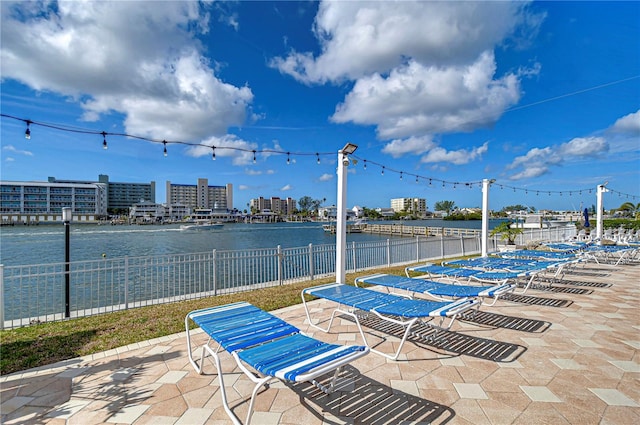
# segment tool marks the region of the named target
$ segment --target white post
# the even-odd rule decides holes
[[[348,155],[354,153],[358,146],[348,143],[342,149],[338,151],[337,178],[337,196],[336,251],[336,283],[346,283],[346,207],[347,201],[346,197],[347,185],[347,167],[349,163]]]
[[[482,230],[481,249],[481,253],[482,257],[487,257],[488,253],[488,236],[489,214],[489,190],[490,184],[496,180],[483,179],[482,184]]]
[[[608,189],[605,187],[607,183],[597,186],[597,217],[596,236],[598,240],[598,244],[602,244],[603,230],[603,193],[608,192]]]

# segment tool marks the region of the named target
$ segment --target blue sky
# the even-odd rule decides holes
[[[640,202],[640,2],[185,2],[1,2],[1,113],[33,121],[31,140],[24,139],[25,122],[5,117],[1,120],[1,179],[45,181],[49,175],[61,179],[97,180],[98,174],[108,174],[113,182],[157,182],[157,201],[165,202],[164,181],[194,185],[198,177],[206,177],[212,185],[234,184],[234,207],[244,209],[251,198],[263,196],[326,198],[325,205],[336,203],[336,153],[347,141],[358,145],[356,166],[349,166],[348,206],[387,207],[393,197],[425,197],[430,209],[438,200],[452,200],[462,207],[481,206],[480,180],[495,178],[490,200],[492,210],[515,204],[566,210],[595,205],[595,186],[609,181],[604,208],[615,208],[625,201]],[[166,158],[161,143],[108,135],[108,150],[102,150],[102,135],[51,129],[38,123],[91,132],[122,133],[168,143]]]

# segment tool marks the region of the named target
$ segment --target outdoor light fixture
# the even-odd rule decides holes
[[[350,143],[347,143],[342,149],[342,153],[347,155],[352,154],[357,150],[358,146],[354,144]]]
[[[108,148],[107,142],[106,139],[106,132],[103,131],[101,134],[103,135],[103,149],[107,150]]]

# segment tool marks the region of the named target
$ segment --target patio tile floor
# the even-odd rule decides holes
[[[554,284],[558,288],[588,289],[587,293],[535,290],[480,310],[482,314],[462,320],[439,342],[417,337],[409,339],[398,361],[391,361],[373,353],[345,367],[340,389],[329,396],[304,383],[292,385],[275,382],[258,394],[252,423],[257,424],[466,424],[640,424],[640,265],[607,266],[587,264],[588,273],[567,274],[567,284]],[[221,404],[218,381],[212,364],[207,365],[204,375],[198,375],[187,360],[185,332],[31,370],[0,377],[0,422],[4,424],[170,424],[207,425],[231,423]],[[309,327],[301,304],[273,312],[313,336],[328,342],[362,343],[353,322],[345,317],[337,320],[329,334]],[[253,386],[227,355],[222,357],[228,398],[235,413],[244,420],[248,407],[245,401]],[[397,348],[398,335],[390,335],[373,320],[364,329],[380,351],[391,352]],[[315,317],[328,318],[333,304],[320,300],[312,302]],[[193,339],[198,343],[206,342],[206,335],[200,332]]]

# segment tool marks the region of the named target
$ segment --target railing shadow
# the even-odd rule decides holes
[[[459,355],[464,355],[491,361],[505,363],[512,362],[518,359],[528,349],[521,345],[470,336],[462,333],[435,328],[427,323],[415,323],[407,340],[418,346],[441,350]],[[404,333],[404,327],[380,319],[371,315],[360,317],[360,323],[369,328],[383,333],[383,335],[372,334],[381,340],[380,344],[384,343],[389,335],[401,339]],[[343,320],[354,320],[344,315]]]
[[[512,293],[503,295],[501,299],[507,301],[530,305],[544,306],[546,307],[565,308],[571,306],[574,302],[570,300],[548,298],[525,295],[515,294]]]
[[[610,273],[604,273],[596,271],[576,270],[571,270],[566,273],[569,275],[585,276],[600,277],[605,277],[610,275]]]
[[[479,311],[465,312],[460,318],[460,320],[468,321],[474,324],[486,326],[493,328],[500,328],[532,333],[542,333],[551,327],[551,323],[546,321],[524,318],[503,315],[495,313],[478,310]]]
[[[401,423],[447,423],[455,417],[455,411],[449,407],[414,395],[395,390],[362,374],[350,364],[343,368],[340,381],[345,382],[344,387],[331,394],[325,394],[312,385],[304,384],[297,384],[289,386],[300,398],[300,403],[316,416],[324,424],[342,424],[345,422],[337,418],[347,418],[350,423],[380,425],[384,424],[395,425]],[[326,416],[321,412],[327,412],[334,416],[336,421]],[[311,402],[321,408],[320,412],[311,406]]]

